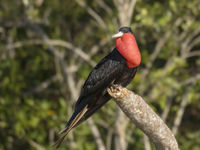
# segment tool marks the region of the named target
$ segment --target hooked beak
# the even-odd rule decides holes
[[[120,31],[121,32],[117,32],[119,33],[113,35],[112,38],[118,38],[122,36],[123,36],[124,33]]]

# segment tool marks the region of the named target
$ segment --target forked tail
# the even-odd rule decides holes
[[[87,111],[88,109],[88,105],[86,105],[74,118],[68,126],[59,133],[62,134],[63,134],[56,142],[54,145],[56,148],[60,148],[59,147],[68,133],[69,133],[72,128],[76,126],[76,125],[79,121],[84,115]]]

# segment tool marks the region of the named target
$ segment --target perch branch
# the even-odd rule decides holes
[[[89,126],[90,127],[93,134],[93,136],[95,139],[95,141],[98,147],[98,150],[106,150],[106,148],[101,136],[101,135],[97,127],[94,123],[92,119],[90,117],[90,120],[89,118],[87,122]]]
[[[157,150],[179,150],[178,145],[174,136],[171,131],[158,115],[152,110],[140,96],[133,93],[133,92],[126,89],[118,85],[114,85],[107,89],[107,90],[109,94],[113,97],[118,105],[122,110],[136,126],[142,130],[151,140],[154,144]]]

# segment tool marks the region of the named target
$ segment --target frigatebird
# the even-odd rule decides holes
[[[130,27],[121,27],[118,33],[112,36],[112,38],[115,38],[115,47],[112,52],[103,58],[93,69],[90,73],[83,86],[79,97],[75,105],[74,111],[71,117],[67,123],[65,128],[59,133],[62,135],[55,144],[57,148],[58,148],[66,136],[72,128],[76,127],[92,115],[99,109],[107,102],[111,99],[111,97],[106,90],[113,84],[117,84],[126,87],[132,80],[136,74],[137,68],[140,64],[141,60],[141,56],[134,36],[132,31]]]

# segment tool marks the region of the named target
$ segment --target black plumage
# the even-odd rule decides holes
[[[69,120],[66,125],[66,128],[59,133],[63,134],[61,138],[56,142],[56,147],[59,147],[63,140],[70,130],[81,123],[89,117],[95,112],[109,100],[111,99],[111,98],[107,92],[107,88],[111,86],[113,84],[118,84],[124,87],[128,85],[131,81],[135,75],[137,70],[137,67],[133,68],[128,68],[126,64],[126,59],[120,54],[116,48],[114,50],[99,62],[93,70],[92,70],[84,84],[79,98],[78,99],[76,103],[74,112],[72,116]]]

